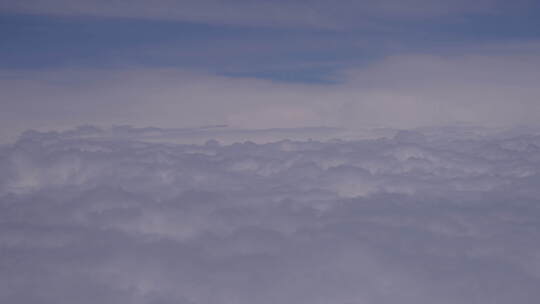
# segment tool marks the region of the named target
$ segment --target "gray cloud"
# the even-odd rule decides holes
[[[150,19],[163,19],[224,24],[270,26],[294,26],[328,28],[335,28],[355,26],[372,26],[373,22],[378,23],[378,18],[395,18],[442,17],[468,13],[489,14],[517,12],[526,10],[533,2],[528,0],[514,1],[510,5],[507,1],[493,0],[468,1],[422,0],[399,1],[395,0],[371,1],[333,1],[323,0],[301,1],[268,1],[254,0],[250,1],[240,0],[229,1],[207,0],[161,0],[149,2],[141,0],[122,1],[42,0],[20,0],[0,3],[0,9],[6,11],[42,14],[83,15],[114,17],[130,17]]]
[[[457,127],[398,132],[394,137],[355,141],[280,141],[266,144],[242,143],[222,145],[212,140],[202,145],[155,143],[143,140],[149,131],[165,133],[178,131],[133,129],[126,127],[104,130],[90,126],[58,133],[26,132],[17,142],[0,148],[0,301],[12,303],[266,303],[485,303],[497,302],[534,303],[539,299],[540,266],[538,190],[540,137],[530,130],[502,132],[479,128]]]

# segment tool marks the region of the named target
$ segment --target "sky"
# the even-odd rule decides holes
[[[342,1],[313,0],[309,1],[216,0],[190,1],[159,0],[155,1],[5,0],[0,3],[0,85],[3,109],[0,115],[2,138],[10,138],[29,128],[44,130],[64,129],[83,124],[109,125],[120,124],[171,128],[222,125],[252,129],[284,127],[290,128],[319,126],[352,128],[379,127],[411,128],[424,126],[463,123],[478,125],[496,125],[535,124],[539,117],[537,80],[540,61],[540,6],[536,1],[520,0],[510,2],[497,0],[463,1],[424,0]]]
[[[540,85],[540,3],[532,0],[355,0],[0,0],[0,303],[27,304],[451,304],[540,303]]]

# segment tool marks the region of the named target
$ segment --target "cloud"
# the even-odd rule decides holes
[[[149,2],[142,0],[123,1],[41,0],[20,0],[0,4],[0,9],[9,12],[18,12],[40,14],[71,15],[79,16],[83,15],[109,17],[120,17],[174,20],[220,24],[265,26],[333,28],[374,26],[382,20],[392,18],[406,19],[422,17],[426,18],[452,16],[466,14],[486,14],[509,13],[513,11],[523,12],[535,3],[528,0],[515,1],[510,5],[504,1],[496,0],[467,1],[419,0],[399,1],[395,0],[371,1],[333,1],[323,0],[301,1],[285,1],[237,0],[224,2],[215,0],[161,0]]]
[[[539,78],[540,59],[535,51],[538,44],[532,42],[501,47],[487,46],[435,55],[413,54],[388,57],[361,68],[350,67],[333,73],[335,84],[310,84],[275,82],[263,79],[219,76],[194,70],[147,68],[9,70],[0,71],[0,89],[4,92],[3,109],[0,118],[4,138],[29,128],[50,129],[67,128],[83,123],[104,125],[127,124],[142,127],[150,125],[165,128],[178,128],[209,125],[228,125],[233,128],[252,129],[295,128],[309,126],[326,126],[353,129],[377,126],[403,128],[460,123],[464,122],[476,125],[505,126],[520,124],[536,124],[539,120],[540,92],[535,80]]]
[[[398,132],[394,137],[353,141],[301,141],[285,140],[262,144],[247,142],[224,145],[213,140],[201,145],[148,141],[148,132],[174,134],[177,130],[122,128],[104,129],[88,126],[62,132],[26,132],[15,142],[0,149],[0,301],[12,303],[192,303],[482,303],[495,302],[535,303],[539,297],[540,266],[538,190],[540,137],[535,130],[517,129],[506,131],[466,127],[433,128]]]

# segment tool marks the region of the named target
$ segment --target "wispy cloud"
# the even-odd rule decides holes
[[[485,125],[535,124],[539,119],[539,90],[537,84],[540,59],[532,49],[534,43],[526,46],[464,54],[393,56],[359,69],[348,69],[335,74],[335,85],[285,83],[249,78],[219,76],[179,69],[128,68],[124,69],[56,69],[39,71],[17,70],[3,70],[0,82],[5,110],[0,115],[5,133],[28,128],[66,127],[83,123],[114,124],[129,124],[143,126],[176,127],[223,124],[243,128],[270,128],[316,126],[330,126],[352,128],[367,126],[411,127],[462,122]]]

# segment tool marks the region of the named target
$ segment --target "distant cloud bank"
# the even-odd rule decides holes
[[[465,127],[436,128],[399,132],[383,138],[360,140],[284,140],[266,143],[240,142],[224,144],[212,139],[203,144],[175,143],[172,139],[180,130],[121,128],[105,130],[89,126],[63,132],[26,132],[16,142],[0,147],[0,303],[154,303],[226,304],[293,303],[297,304],[430,303],[536,303],[540,297],[540,188],[540,133],[531,129],[494,130]]]
[[[440,55],[416,54],[391,56],[361,68],[352,66],[336,72],[337,83],[331,84],[310,84],[288,83],[245,77],[229,77],[178,68],[146,68],[142,67],[99,69],[86,69],[0,70],[0,90],[4,92],[3,101],[4,111],[0,112],[0,138],[31,128],[43,130],[64,128],[86,123],[99,125],[126,124],[139,127],[150,126],[173,128],[203,125],[228,125],[235,128],[252,129],[295,128],[309,126],[327,126],[351,129],[379,127],[410,128],[461,123],[485,126],[514,126],[520,124],[538,125],[540,118],[540,90],[536,80],[540,78],[539,43],[503,45],[486,45],[467,49],[467,55],[452,54]]]

